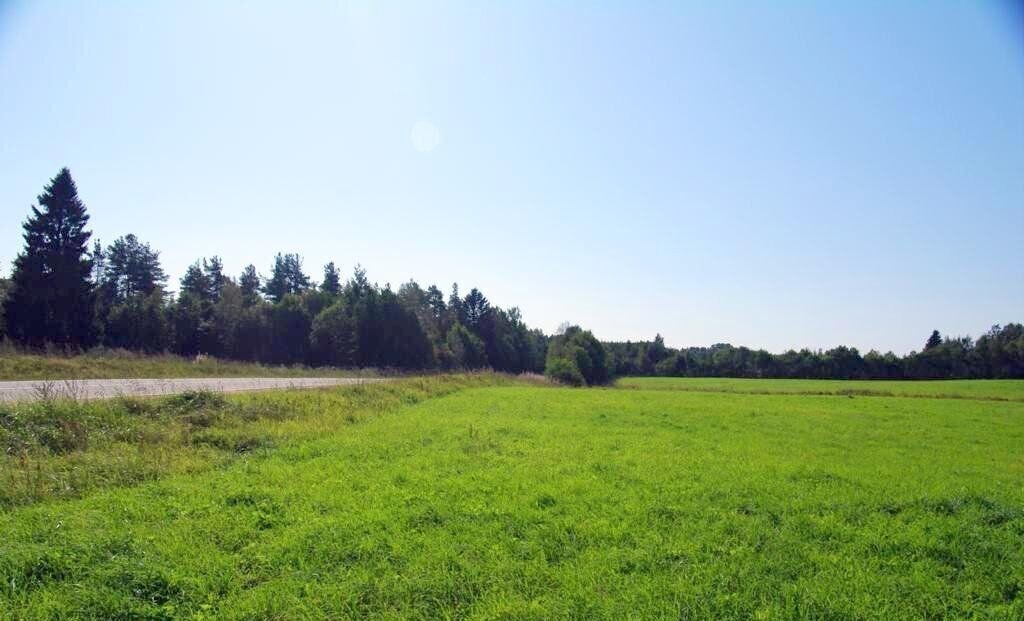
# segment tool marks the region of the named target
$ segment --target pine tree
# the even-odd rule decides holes
[[[443,317],[447,309],[442,291],[435,285],[430,285],[426,292],[425,301],[431,312],[435,321],[440,321]]]
[[[344,293],[346,300],[350,306],[354,306],[369,295],[373,289],[369,282],[366,271],[360,264],[357,264],[353,270],[353,275],[346,284]]]
[[[239,284],[245,305],[250,306],[257,304],[260,299],[260,295],[261,281],[254,265],[250,264],[244,268],[239,280]]]
[[[324,266],[324,279],[320,286],[322,292],[332,296],[336,296],[340,294],[341,288],[340,274],[334,262],[330,262]]]
[[[298,254],[285,254],[277,253],[271,275],[264,287],[264,293],[275,303],[281,301],[287,294],[296,294],[306,290],[310,287],[310,280],[302,270],[302,260]]]
[[[106,290],[110,302],[119,303],[136,294],[149,295],[157,289],[165,286],[167,278],[159,262],[159,252],[152,250],[148,244],[140,242],[134,235],[129,234],[114,241],[101,256],[103,263],[103,271],[97,283]],[[98,264],[100,260],[93,259]]]
[[[942,339],[940,334],[938,330],[933,330],[933,331],[927,341],[924,348],[926,351],[937,347],[942,344]]]
[[[212,303],[212,287],[210,279],[204,267],[202,262],[197,260],[196,262],[188,267],[185,274],[180,281],[180,295],[186,295],[198,302],[207,303]]]
[[[171,317],[175,339],[174,349],[181,355],[190,355],[201,353],[220,356],[222,346],[222,335],[216,333],[214,323],[214,312],[217,301],[217,291],[212,280],[218,276],[216,271],[211,272],[210,263],[205,259],[201,259],[189,266],[181,280],[178,298],[172,308]]]
[[[39,207],[33,206],[29,218],[23,223],[25,247],[15,260],[10,293],[5,303],[5,313],[8,335],[15,340],[31,346],[39,346],[47,342],[74,348],[91,346],[95,340],[93,286],[90,280],[93,266],[88,247],[91,232],[86,229],[89,218],[68,168],[63,168],[50,182],[38,198]]]
[[[223,267],[223,263],[220,257],[215,255],[208,260],[203,258],[203,269],[209,285],[209,295],[212,300],[216,301],[220,299],[224,286],[230,279],[224,274]]]
[[[663,337],[658,333],[655,338],[654,341],[646,345],[642,367],[645,373],[653,374],[659,362],[671,356],[665,344]]]
[[[92,282],[97,286],[101,285],[105,279],[106,262],[106,258],[102,244],[97,238],[94,242],[92,251],[90,257],[93,263],[92,276]]]

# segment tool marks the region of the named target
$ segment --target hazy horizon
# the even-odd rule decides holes
[[[550,333],[563,321],[577,322],[605,341],[648,340],[660,332],[670,346],[704,346],[724,342],[772,351],[845,345],[903,353],[921,348],[930,331],[977,337],[993,324],[1024,320],[1024,36],[1018,18],[1004,3],[802,6],[605,5],[600,8],[336,3],[291,6],[193,3],[79,4],[0,2],[0,264],[5,277],[21,244],[21,225],[45,184],[63,166],[69,166],[91,215],[93,237],[107,243],[130,232],[159,250],[172,290],[190,262],[218,254],[234,277],[251,262],[266,276],[276,252],[298,252],[316,281],[329,260],[347,274],[360,262],[374,281],[396,287],[410,278],[442,289],[479,287],[496,305],[520,307],[526,323]]]

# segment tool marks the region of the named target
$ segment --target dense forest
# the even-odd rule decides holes
[[[225,273],[220,256],[200,258],[183,274],[176,294],[171,294],[156,250],[129,233],[106,245],[91,239],[88,214],[66,167],[45,187],[24,224],[24,247],[15,260],[10,279],[0,279],[0,335],[22,347],[69,352],[100,346],[153,353],[170,352],[185,356],[203,355],[269,363],[444,370],[489,368],[512,373],[544,371],[554,379],[576,385],[604,384],[616,375],[860,378],[1024,377],[1024,329],[1019,323],[995,328],[975,342],[968,338],[943,338],[934,331],[922,351],[902,357],[841,347],[822,352],[792,351],[777,355],[724,344],[705,348],[669,349],[659,335],[651,342],[601,343],[591,332],[566,324],[552,338],[526,326],[517,308],[500,309],[475,287],[463,296],[454,284],[447,296],[434,284],[425,288],[411,280],[396,289],[372,283],[360,266],[345,281],[333,262],[325,265],[319,283],[306,274],[299,254],[277,253],[266,277],[250,264],[236,278]]]
[[[263,278],[251,264],[236,278],[226,275],[220,257],[201,258],[187,269],[175,295],[169,295],[158,252],[130,233],[105,246],[97,241],[89,246],[88,217],[68,169],[63,169],[45,189],[24,226],[25,249],[16,258],[11,279],[5,284],[4,329],[6,336],[22,346],[77,350],[99,345],[154,353],[167,351],[186,356],[203,355],[267,363],[423,369],[474,369],[488,367],[505,372],[543,371],[547,337],[525,325],[517,308],[505,309],[492,305],[481,291],[474,288],[462,297],[456,284],[447,298],[435,285],[424,288],[411,280],[396,289],[371,283],[361,266],[345,282],[333,263],[326,264],[319,284],[306,274],[298,254],[276,254],[268,277]]]

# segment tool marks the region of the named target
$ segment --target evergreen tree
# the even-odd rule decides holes
[[[924,348],[926,351],[937,347],[942,344],[942,339],[940,334],[938,330],[933,330],[926,343]]]
[[[213,325],[214,307],[213,288],[203,260],[198,260],[188,267],[180,282],[180,291],[171,313],[175,342],[174,347],[177,353],[184,355],[205,354],[216,355],[220,353],[218,344],[220,335],[216,334]]]
[[[219,256],[214,255],[208,260],[204,258],[202,261],[203,265],[203,270],[209,285],[208,296],[212,301],[216,301],[220,299],[224,286],[230,279],[224,274],[223,267],[223,262]]]
[[[15,340],[31,346],[39,346],[46,342],[68,347],[88,347],[95,341],[93,284],[89,281],[94,267],[87,248],[91,232],[86,229],[89,218],[68,168],[63,168],[50,182],[38,198],[39,207],[33,206],[29,218],[23,223],[25,247],[15,260],[11,289],[4,305],[8,335]]]
[[[105,251],[97,246],[92,253],[94,264],[93,272],[97,287],[97,312],[103,332],[102,341],[106,346],[153,352],[162,351],[169,346],[170,325],[167,319],[163,290],[167,279],[159,263],[159,254],[130,234],[114,241]]]
[[[651,374],[655,372],[658,364],[668,357],[670,353],[665,346],[663,337],[658,333],[653,342],[647,344],[642,367],[645,374]]]
[[[161,289],[153,289],[149,294],[137,293],[110,308],[104,322],[105,332],[104,336],[105,344],[109,346],[153,353],[161,352],[170,346],[171,325]]]
[[[188,356],[202,353],[207,354],[211,353],[211,345],[214,340],[210,323],[210,318],[212,314],[212,306],[204,303],[197,297],[188,291],[183,290],[169,312],[174,338],[173,350],[178,354]]]
[[[180,294],[183,296],[188,296],[199,302],[213,303],[212,285],[208,274],[200,260],[198,260],[188,267],[185,274],[180,281]]]
[[[284,296],[291,292],[287,277],[287,269],[285,263],[284,256],[278,252],[271,270],[271,276],[266,282],[263,287],[263,292],[272,302],[276,303],[282,300]]]
[[[324,279],[320,286],[320,291],[331,296],[338,296],[341,291],[340,273],[336,267],[334,262],[330,262],[324,266]]]
[[[366,270],[358,263],[353,270],[353,275],[346,284],[344,294],[347,302],[351,307],[356,305],[373,292],[374,287],[370,284],[366,274]]]
[[[265,355],[269,341],[269,331],[266,327],[265,305],[248,304],[241,287],[230,279],[226,279],[220,298],[213,306],[211,325],[219,350],[225,357],[244,360],[256,360]]]
[[[479,334],[482,323],[491,311],[490,304],[486,297],[477,288],[473,288],[465,298],[461,306],[462,314],[462,321],[466,327]]]
[[[287,294],[281,301],[269,308],[269,319],[270,343],[272,362],[283,364],[297,364],[307,362],[307,354],[309,346],[309,337],[311,329],[311,319],[299,296],[294,294]]]
[[[478,322],[476,332],[484,343],[489,364],[495,370],[514,373],[518,373],[523,370],[516,341],[518,334],[513,320],[503,309],[490,307]]]
[[[376,353],[375,366],[387,368],[421,368],[431,366],[434,362],[433,349],[429,340],[415,314],[403,306],[398,297],[388,286],[379,295],[373,338]]]
[[[102,262],[102,272],[97,282],[103,290],[107,303],[120,303],[137,294],[148,296],[156,290],[165,286],[167,278],[159,262],[159,252],[152,250],[148,244],[142,243],[131,233],[116,240],[102,253],[93,252],[94,262]]]
[[[239,280],[239,285],[245,305],[250,306],[257,304],[260,300],[261,281],[254,265],[250,264],[244,268]]]
[[[459,294],[459,288],[457,283],[453,283],[448,302],[448,310],[450,317],[449,323],[456,323],[465,324],[466,319],[463,306],[463,302]]]
[[[434,319],[439,322],[442,320],[447,309],[442,291],[435,285],[430,285],[426,291],[425,298],[425,302],[430,309]]]
[[[264,293],[275,303],[281,301],[286,295],[301,293],[310,287],[310,280],[302,270],[302,260],[298,254],[285,254],[277,253],[271,275],[264,287]]]
[[[93,263],[92,276],[92,282],[97,286],[104,281],[105,276],[106,260],[104,251],[100,239],[95,239],[90,257]]]

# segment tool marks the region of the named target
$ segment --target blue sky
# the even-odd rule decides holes
[[[377,282],[478,286],[497,305],[519,305],[527,321],[549,332],[564,320],[583,324],[605,340],[650,338],[658,331],[674,346],[727,342],[778,350],[843,344],[901,352],[919,348],[931,329],[976,336],[993,324],[1024,320],[1024,39],[1020,13],[999,2],[842,3],[415,3],[43,2],[0,2],[0,260],[6,275],[21,244],[20,224],[43,185],[64,165],[70,167],[92,216],[94,234],[106,242],[131,231],[158,249],[174,282],[196,257],[220,254],[233,274],[251,261],[265,274],[276,251],[299,252],[315,277],[329,259],[348,272],[359,261]]]

